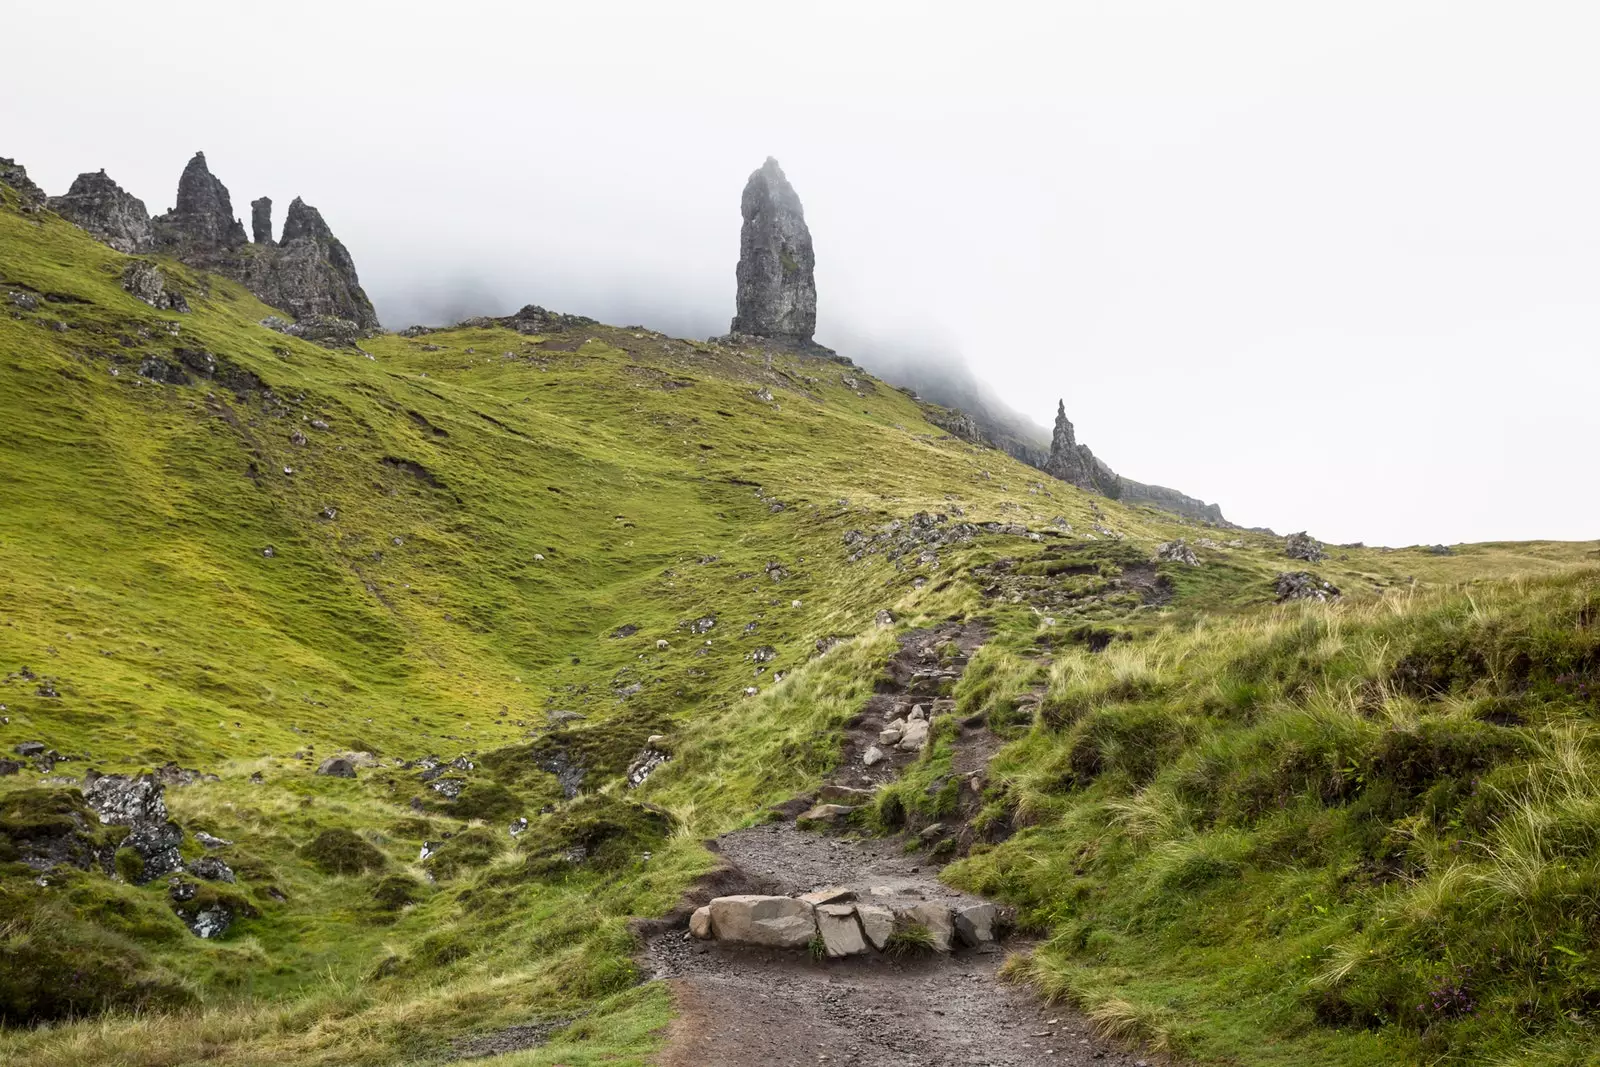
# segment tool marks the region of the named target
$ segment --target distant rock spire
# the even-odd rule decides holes
[[[1076,442],[1074,427],[1065,412],[1064,400],[1058,400],[1058,410],[1053,429],[1050,454],[1046,467],[1048,473],[1086,490],[1099,493],[1114,499],[1121,496],[1121,479],[1085,445]]]
[[[152,223],[144,202],[124,190],[102,170],[79,174],[65,195],[49,198],[48,205],[53,211],[82,228],[117,251],[130,254],[148,251],[155,240]]]
[[[801,202],[776,160],[770,157],[748,179],[741,200],[742,225],[740,257],[736,271],[737,303],[731,332],[801,344],[810,344],[815,330],[817,300],[814,276],[815,257]]]
[[[280,239],[271,256],[256,256],[244,281],[264,302],[287,311],[299,319],[315,316],[331,317],[351,321],[363,330],[376,329],[379,324],[373,306],[360,285],[353,259],[316,209],[297,197],[288,209]]]
[[[218,255],[241,247],[249,242],[243,226],[234,215],[228,190],[209,170],[203,152],[196,152],[180,176],[175,208],[154,221],[158,243],[179,257],[205,266]]]
[[[273,245],[271,216],[272,212],[272,200],[268,197],[261,197],[251,202],[252,218],[252,233],[254,243],[258,245]]]

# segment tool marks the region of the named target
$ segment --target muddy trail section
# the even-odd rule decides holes
[[[815,960],[807,951],[694,939],[678,921],[647,940],[648,967],[672,988],[678,1014],[658,1063],[663,1067],[811,1067],[819,1064],[888,1067],[1019,1067],[1038,1064],[1143,1065],[1144,1059],[1094,1040],[1083,1017],[996,977],[1005,953],[994,944],[910,957],[881,953]],[[712,844],[725,866],[703,884],[692,903],[738,893],[796,895],[827,887],[848,887],[861,899],[902,907],[926,900],[956,907],[982,902],[939,882],[939,864],[920,851],[908,851],[906,840],[798,828],[794,818],[820,800],[860,798],[862,791],[890,781],[919,754],[879,744],[879,734],[903,708],[919,704],[929,707],[958,679],[985,634],[979,625],[951,623],[906,634],[887,671],[892,682],[848,725],[840,767],[820,791],[778,807],[779,820],[729,833]],[[980,771],[999,743],[981,723],[966,722],[956,738],[956,767]]]

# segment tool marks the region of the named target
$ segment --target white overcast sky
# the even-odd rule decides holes
[[[79,171],[103,168],[158,212],[170,206],[183,162],[202,148],[244,217],[254,196],[306,197],[347,244],[387,326],[534,304],[698,335],[724,331],[732,310],[741,186],[764,156],[777,155],[803,199],[818,253],[819,341],[866,339],[905,355],[957,353],[1006,400],[1047,426],[1062,395],[1083,439],[1120,472],[1219,502],[1234,521],[1372,543],[1600,537],[1600,494],[1595,488],[1600,380],[1600,3],[1513,0],[1027,3],[381,3],[1,3],[6,72],[0,146],[55,194]]]

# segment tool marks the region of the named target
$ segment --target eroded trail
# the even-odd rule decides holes
[[[647,950],[657,978],[672,983],[679,1014],[659,1063],[664,1067],[792,1067],[821,1064],[869,1064],[878,1067],[1021,1067],[1034,1064],[1136,1064],[1140,1060],[1090,1039],[1084,1020],[995,977],[1004,952],[992,944],[935,955],[902,957],[879,953],[816,961],[805,951],[696,940],[679,927],[652,937]],[[798,829],[792,819],[817,797],[803,797],[784,807],[785,820],[729,833],[715,843],[728,868],[717,879],[719,893],[755,892],[794,895],[826,887],[847,887],[860,899],[897,908],[931,900],[957,908],[981,902],[938,881],[939,863],[906,848],[903,838],[868,838]],[[820,798],[891,781],[916,754],[878,745],[885,757],[870,764],[862,760],[900,705],[932,704],[941,685],[956,679],[985,635],[977,625],[948,625],[907,634],[889,669],[898,691],[876,695],[847,733],[844,758]],[[979,724],[967,724],[957,737],[957,769],[981,770],[997,741]]]

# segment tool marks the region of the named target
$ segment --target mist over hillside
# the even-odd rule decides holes
[[[579,289],[578,284],[531,268],[523,278],[461,274],[441,283],[412,279],[374,293],[374,302],[387,329],[402,329],[411,325],[446,326],[477,316],[503,316],[530,302],[608,322],[643,325],[670,336],[701,339],[727,332],[726,312],[712,311],[713,297],[689,303],[650,296],[641,286],[618,285],[615,289]],[[821,328],[822,341],[885,381],[915,390],[924,399],[971,414],[998,445],[1017,457],[1042,464],[1049,454],[1049,430],[1007,404],[948,341],[902,328],[884,329],[870,322],[842,321],[835,315]],[[1055,385],[1045,382],[1047,393]]]

